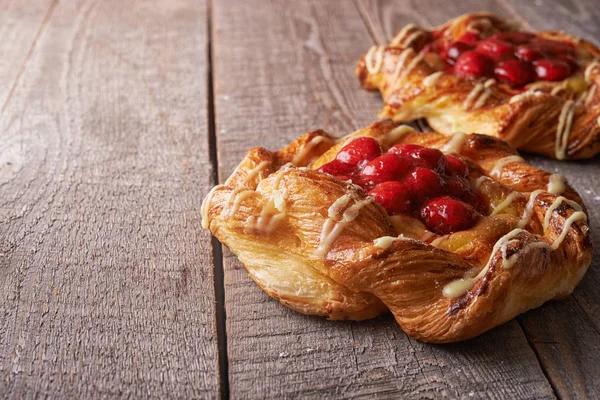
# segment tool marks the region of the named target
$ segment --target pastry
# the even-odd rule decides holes
[[[251,277],[264,291],[288,307],[302,313],[337,319],[364,320],[390,311],[407,335],[428,342],[451,342],[471,338],[549,300],[567,297],[581,279],[591,261],[592,253],[589,229],[582,200],[563,178],[528,165],[512,148],[497,138],[479,134],[446,136],[438,133],[421,133],[385,120],[338,139],[321,130],[307,133],[276,153],[262,148],[251,149],[225,183],[212,189],[202,203],[202,225],[237,255]]]
[[[380,115],[398,122],[425,118],[433,130],[450,135],[456,131],[475,132],[498,137],[518,149],[562,160],[589,158],[600,152],[600,76],[600,50],[589,42],[562,32],[549,31],[533,32],[518,31],[513,24],[489,13],[473,13],[458,17],[441,26],[428,30],[411,24],[404,27],[387,46],[374,46],[360,59],[356,72],[364,89],[380,91],[384,101],[384,108]]]

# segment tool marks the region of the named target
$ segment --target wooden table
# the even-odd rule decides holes
[[[525,28],[563,29],[594,41],[600,37],[600,6],[592,0],[564,1],[328,1],[188,0],[143,2],[68,0],[0,0],[0,8],[0,338],[0,397],[15,398],[282,398],[291,397],[314,398],[600,398],[600,268],[598,256],[575,293],[565,301],[547,304],[469,342],[440,346],[428,345],[409,339],[389,316],[363,322],[333,322],[292,312],[267,296],[251,281],[234,256],[200,228],[200,202],[211,186],[227,177],[249,147],[261,145],[275,150],[306,131],[321,127],[340,136],[372,122],[381,106],[380,96],[361,91],[353,72],[357,58],[374,43],[383,43],[409,21],[431,27],[467,11],[486,10],[518,20]],[[597,249],[600,245],[600,158],[584,162],[558,162],[529,156],[530,162],[566,176],[587,203]]]

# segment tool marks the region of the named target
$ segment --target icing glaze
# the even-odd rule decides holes
[[[564,202],[568,204],[576,210],[581,212],[582,207],[577,203],[562,196],[558,196],[551,205],[546,212],[543,225],[545,230],[547,228],[550,222],[551,217],[554,211]]]
[[[513,202],[515,198],[517,198],[520,194],[519,192],[513,191],[496,207],[494,209],[490,216],[494,216],[501,212],[503,210],[507,208]]]
[[[520,101],[526,98],[527,97],[531,97],[531,96],[535,97],[540,96],[544,93],[538,91],[532,90],[528,90],[524,92],[513,96],[509,99],[509,104],[514,103],[518,101]]]
[[[323,142],[327,142],[332,143],[331,139],[324,136],[315,136],[309,140],[296,155],[292,158],[292,164],[298,164],[309,152],[311,150]]]
[[[535,201],[538,195],[545,192],[540,189],[531,193],[523,214],[520,220],[517,225],[518,228],[524,228],[530,221],[533,214]]]
[[[315,255],[321,258],[325,258],[331,247],[348,223],[354,220],[359,215],[360,209],[373,201],[371,197],[356,202],[344,211],[341,220],[337,221],[334,218],[340,214],[342,206],[348,203],[350,197],[347,195],[343,195],[348,197],[347,199],[337,203],[341,198],[337,200],[330,207],[328,211],[329,218],[326,220],[320,235],[319,246],[315,252]]]
[[[566,151],[568,144],[574,112],[574,100],[569,100],[565,102],[560,114],[556,132],[555,147],[555,155],[557,159],[562,160],[566,157]]]
[[[598,67],[600,67],[600,62],[597,60],[595,60],[589,64],[586,68],[584,73],[584,77],[586,81],[586,82],[591,83],[591,74],[594,69]]]
[[[383,145],[387,146],[391,146],[397,142],[406,135],[414,132],[414,128],[410,126],[406,125],[401,125],[391,130],[385,134],[381,141]]]
[[[552,194],[557,194],[557,195],[561,194],[566,190],[565,179],[564,177],[558,174],[554,174],[550,175],[549,180],[547,187],[547,191]]]
[[[372,46],[367,53],[365,57],[365,65],[369,73],[372,74],[379,72],[383,64],[383,53],[386,47],[380,46]]]
[[[463,145],[468,136],[462,132],[456,132],[450,140],[443,146],[442,151],[445,153],[458,153]]]
[[[495,84],[495,79],[491,78],[482,83],[477,83],[471,91],[465,100],[463,104],[463,109],[466,110],[470,109],[475,110],[483,106],[491,94],[489,88]]]
[[[508,163],[524,162],[523,158],[517,155],[511,155],[497,160],[494,166],[490,172],[490,175],[496,177],[500,177],[502,173],[502,169],[503,169],[505,165],[510,164]]]
[[[396,46],[399,44],[403,43],[403,42],[407,35],[409,31],[416,27],[417,26],[411,23],[403,27],[399,33],[396,36],[390,43],[390,46]]]
[[[423,79],[423,85],[426,87],[430,87],[435,86],[437,82],[444,73],[443,71],[438,71],[429,75]]]

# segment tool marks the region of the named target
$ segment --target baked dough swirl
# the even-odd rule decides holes
[[[390,43],[384,46],[373,46],[359,61],[356,71],[363,88],[380,92],[385,104],[379,116],[399,122],[425,118],[434,130],[448,135],[456,131],[476,132],[501,138],[517,149],[561,160],[590,158],[600,152],[600,79],[600,50],[591,43],[563,32],[549,31],[536,32],[536,37],[572,45],[576,71],[566,79],[558,81],[536,81],[517,89],[490,77],[470,79],[451,73],[440,64],[434,53],[428,52],[426,48],[435,40],[446,46],[467,34],[472,33],[485,37],[515,30],[515,25],[489,13],[473,13],[458,17],[441,26],[428,30],[411,24],[402,29]]]
[[[391,311],[401,328],[410,336],[426,342],[454,342],[474,337],[546,301],[567,297],[582,278],[591,261],[592,248],[585,210],[580,197],[563,179],[527,164],[504,141],[479,134],[447,136],[436,133],[420,133],[407,126],[398,126],[391,122],[380,122],[338,139],[321,130],[307,133],[279,151],[272,152],[262,148],[251,149],[225,183],[212,189],[202,204],[203,225],[238,257],[252,279],[268,294],[286,306],[301,313],[339,319],[363,320]],[[469,178],[489,203],[488,212],[469,230],[440,235],[427,231],[420,221],[408,215],[391,216],[358,186],[315,170],[332,159],[347,142],[362,136],[374,137],[384,149],[398,143],[413,143],[459,155],[469,166]]]

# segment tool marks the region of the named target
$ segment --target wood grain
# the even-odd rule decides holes
[[[200,231],[200,200],[211,184],[207,134],[207,15],[204,1],[123,2],[114,0],[101,2],[79,1],[58,3],[41,31],[39,15],[0,14],[0,26],[24,26],[25,41],[2,38],[0,50],[22,61],[31,47],[32,32],[39,32],[22,74],[0,118],[0,385],[0,392],[6,398],[204,398],[217,396],[217,365],[210,235]],[[0,93],[5,97],[15,81],[15,74],[0,73]]]
[[[553,393],[519,325],[514,321],[469,342],[444,346],[425,345],[408,339],[389,316],[366,322],[333,322],[292,312],[264,294],[249,278],[231,253],[225,252],[224,267],[230,389],[232,398],[341,397],[471,398],[553,398]],[[359,12],[351,2],[295,2],[293,6],[284,1],[261,2],[228,0],[214,3],[214,61],[215,111],[220,181],[225,180],[248,148],[260,145],[275,150],[306,131],[320,127],[340,135],[374,121],[381,102],[378,96],[361,91],[353,72],[356,59],[373,44]]]
[[[0,64],[0,111],[4,110],[16,86],[20,80],[37,45],[37,40],[44,32],[48,22],[56,6],[56,0],[49,0],[39,1],[28,4],[19,0],[1,0],[0,7],[2,11],[0,29],[0,37],[2,38]]]

